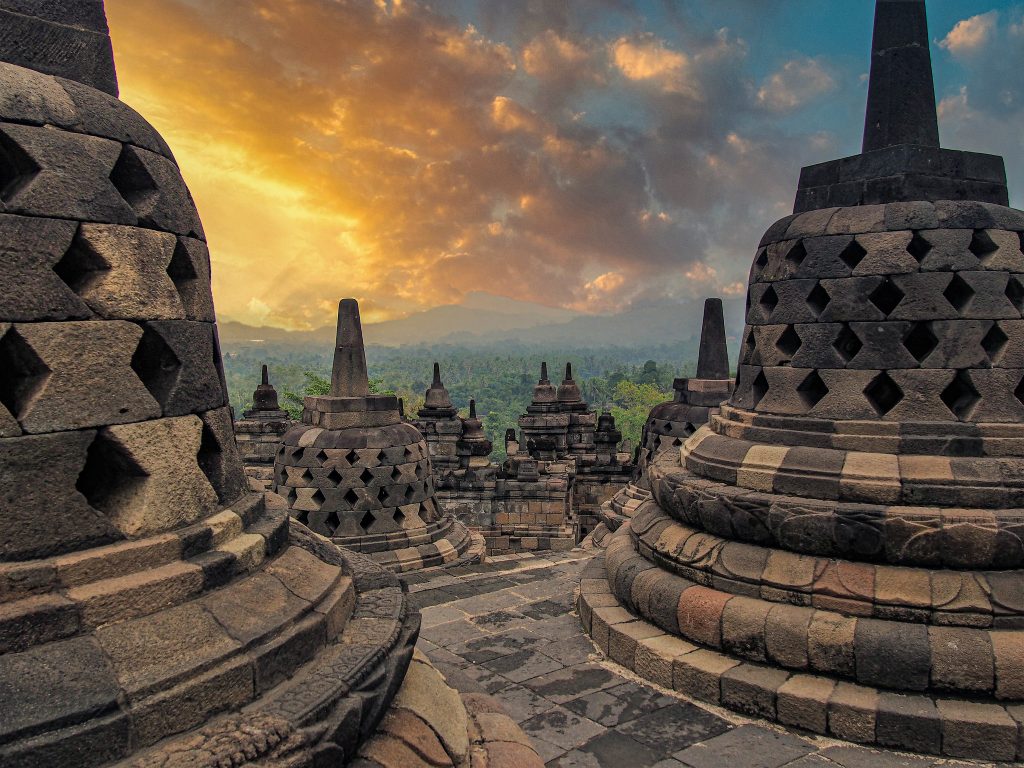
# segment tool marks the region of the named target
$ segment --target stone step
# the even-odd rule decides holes
[[[697,645],[667,633],[621,607],[604,577],[604,554],[590,562],[582,575],[578,606],[583,626],[606,656],[647,680],[695,699],[826,736],[882,747],[931,754],[1010,762],[1024,758],[1024,704],[962,699],[945,695],[903,694],[754,663]]]

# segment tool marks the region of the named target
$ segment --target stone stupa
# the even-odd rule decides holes
[[[878,0],[863,154],[803,169],[795,213],[768,228],[750,273],[747,320],[735,393],[716,416],[676,450],[662,451],[647,467],[652,499],[639,507],[584,576],[580,610],[585,624],[612,657],[643,675],[697,698],[828,736],[916,752],[1002,761],[1024,760],[1024,255],[1024,213],[1009,208],[1002,158],[939,148],[924,1]]]
[[[345,764],[373,732],[406,674],[420,624],[396,578],[364,557],[342,552],[248,490],[232,430],[210,288],[209,256],[199,216],[168,146],[145,120],[120,101],[102,1],[0,0],[0,342],[0,765],[10,768],[212,766],[296,767]]]
[[[396,396],[370,394],[359,309],[354,299],[340,301],[336,344],[330,395],[305,397],[302,423],[286,433],[275,464],[274,492],[284,497],[290,513],[301,522],[340,545],[366,554],[389,570],[405,572],[430,567],[480,561],[484,548],[483,540],[450,515],[442,513],[434,497],[434,478],[424,436],[412,425],[402,420]]]
[[[251,408],[243,412],[243,418],[235,421],[234,428],[245,472],[250,486],[255,490],[269,490],[273,482],[273,468],[279,444],[293,423],[287,411],[280,407],[277,391],[270,382],[267,364],[261,367],[261,382],[253,393]]]

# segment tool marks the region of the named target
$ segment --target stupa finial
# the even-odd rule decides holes
[[[442,387],[442,382],[440,372],[440,367],[438,362],[433,362],[433,374],[432,387]]]
[[[542,361],[541,369],[540,382],[549,382],[547,363]]]
[[[476,403],[475,399],[471,399],[469,405],[469,419],[477,419]]]
[[[940,146],[925,0],[877,0],[875,17],[870,80],[863,146],[864,152],[900,145]]]
[[[337,338],[332,375],[331,397],[365,397],[369,395],[369,386],[366,359],[358,305],[356,299],[343,299],[339,305]]]
[[[724,380],[729,378],[729,362],[724,318],[723,301],[719,298],[710,298],[705,301],[696,379]]]
[[[262,365],[261,380],[261,384],[265,386],[269,385],[268,366],[265,364]]]

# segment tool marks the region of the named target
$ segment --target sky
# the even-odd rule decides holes
[[[211,247],[215,299],[219,318],[292,329],[316,328],[332,323],[339,297],[358,297],[365,322],[387,320],[450,303],[476,291],[588,313],[609,314],[646,302],[742,295],[756,244],[771,222],[791,213],[800,167],[860,151],[874,3],[869,0],[203,0],[106,0],[123,100],[147,117],[167,138],[196,199]],[[943,146],[1005,155],[1014,206],[1024,202],[1024,3],[1011,0],[929,0],[929,20]]]

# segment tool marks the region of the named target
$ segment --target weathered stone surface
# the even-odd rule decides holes
[[[186,416],[110,427],[102,431],[94,448],[95,473],[88,480],[90,493],[94,503],[125,536],[151,535],[192,523],[216,511],[218,503],[217,495],[197,462],[202,438],[203,424],[197,416]]]
[[[15,367],[14,375],[21,378],[14,414],[26,432],[41,433],[137,421],[159,416],[158,406],[130,366],[141,335],[138,326],[125,322],[89,323],[65,323],[17,324],[4,338],[10,349],[17,343],[17,356],[22,362]],[[111,381],[117,381],[116,389],[109,386]]]
[[[0,439],[0,498],[4,511],[4,523],[0,531],[0,560],[17,560],[48,556],[103,544],[119,539],[122,535],[107,517],[91,506],[76,485],[87,460],[87,453],[95,437],[95,431],[80,431],[69,434],[34,436]]]
[[[55,270],[70,246],[76,230],[74,222],[5,215],[0,215],[0,253],[5,267],[0,272],[0,317],[13,321],[29,321],[71,319],[88,319],[91,315],[90,310]],[[0,77],[4,70],[0,66]]]
[[[183,236],[204,239],[203,229],[190,194],[176,165],[170,160],[156,153],[129,145],[125,145],[111,177],[124,199],[131,207],[141,226],[150,227]]]

